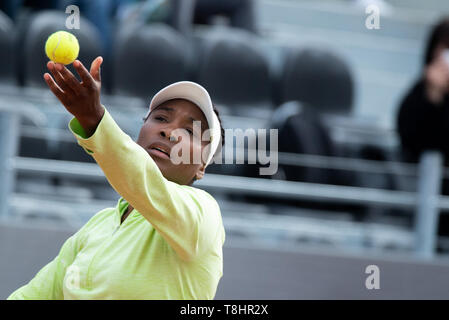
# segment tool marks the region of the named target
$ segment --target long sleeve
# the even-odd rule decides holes
[[[404,98],[400,106],[397,118],[397,128],[401,141],[402,146],[411,153],[416,161],[422,151],[430,149],[439,150],[445,152],[449,149],[449,145],[447,142],[447,136],[449,133],[449,106],[447,98],[439,107],[428,100],[425,94],[425,90],[423,80],[416,84]]]
[[[224,242],[224,233],[219,206],[213,197],[204,191],[193,187],[181,185],[168,180],[164,177],[155,162],[146,151],[122,131],[105,108],[105,112],[94,133],[89,138],[75,117],[70,121],[69,127],[80,145],[93,157],[101,168],[111,186],[139,212],[146,220],[150,222],[182,260],[189,261],[202,255],[218,241]]]
[[[30,282],[14,291],[6,300],[60,300],[64,299],[63,294],[63,283],[67,268],[75,259],[77,250],[76,239],[77,233],[66,240],[60,250],[59,254],[50,262],[41,269]]]

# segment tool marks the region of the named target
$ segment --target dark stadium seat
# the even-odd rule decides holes
[[[192,78],[206,88],[209,92],[213,101],[219,109],[221,114],[247,117],[268,118],[273,111],[272,96],[272,84],[269,63],[259,39],[255,35],[243,30],[219,26],[210,28],[196,28],[193,39],[195,46],[195,62],[192,66]],[[257,164],[248,164],[246,151],[245,154],[245,164],[223,164],[211,165],[207,172],[250,177],[259,177]],[[232,155],[236,155],[236,145],[234,141]]]
[[[297,100],[308,104],[313,107],[319,112],[323,112],[347,115],[351,113],[354,93],[354,85],[351,71],[347,63],[338,55],[328,50],[320,48],[289,48],[285,53],[285,58],[277,90],[276,99],[279,104],[289,101]]]
[[[45,159],[58,159],[57,147],[58,143],[55,139],[49,139],[52,135],[51,128],[37,125],[31,118],[25,117],[21,117],[20,122],[19,143],[17,153],[18,151],[18,156]]]
[[[289,102],[280,106],[273,116],[272,122],[270,127],[278,130],[278,148],[279,152],[306,154],[328,156],[334,156],[338,155],[338,151],[332,141],[317,112],[309,106],[295,102]],[[338,173],[332,170],[299,166],[286,166],[281,166],[287,180],[320,183],[340,184]]]
[[[196,42],[197,57],[199,62],[195,79],[208,90],[215,103],[229,107],[234,115],[252,116],[254,112],[251,107],[257,108],[257,113],[272,109],[272,84],[270,76],[269,64],[266,57],[255,36],[251,33],[236,29],[217,27],[208,32],[197,32],[195,36]]]
[[[74,141],[71,142],[67,141],[60,141],[59,144],[59,158],[60,160],[69,161],[86,162],[95,163],[95,161],[92,156],[88,155],[83,148]]]
[[[49,159],[53,158],[51,152],[49,151],[47,139],[40,137],[25,136],[21,136],[19,142],[19,148],[18,152],[20,157],[27,157],[38,158]]]
[[[13,62],[13,34],[14,30],[13,27],[13,23],[10,18],[1,11],[0,12],[0,83],[14,83]]]
[[[161,24],[151,24],[142,27],[130,26],[118,32],[115,39],[113,65],[114,72],[113,77],[113,93],[128,96],[133,96],[141,98],[149,102],[152,96],[165,86],[177,81],[186,80],[189,49],[189,45],[183,36],[169,26]]]
[[[78,59],[89,69],[92,61],[99,55],[101,55],[101,50],[99,38],[100,36],[96,28],[88,21],[81,17],[80,25],[83,26],[79,29],[67,30],[65,24],[67,16],[64,12],[49,10],[47,11],[42,11],[32,14],[22,22],[24,24],[22,31],[23,35],[18,35],[18,39],[23,36],[23,42],[20,52],[24,53],[20,60],[24,62],[18,66],[23,67],[24,84],[28,86],[46,86],[43,75],[48,70],[46,64],[49,60],[45,53],[44,49],[46,40],[51,33],[60,30],[66,30],[74,34],[77,38],[80,44],[80,51]],[[77,76],[78,76],[72,65],[68,68]]]
[[[291,101],[280,106],[276,110],[268,125],[269,128],[278,129],[278,142],[277,151],[283,153],[302,154],[322,156],[341,156],[342,152],[338,146],[334,143],[329,134],[328,129],[324,124],[319,114],[310,106],[295,101]],[[267,178],[312,183],[353,186],[358,184],[358,178],[357,174],[353,172],[298,165],[291,165],[283,164],[280,158],[280,163],[278,167],[278,172],[271,176],[259,176],[262,178]],[[265,203],[273,207],[273,213],[279,213],[278,205],[286,205],[296,207],[301,207],[321,210],[352,213],[356,218],[363,215],[365,209],[357,205],[347,205],[336,203],[321,203],[314,201],[290,200],[271,199],[266,197],[252,196],[243,196],[248,201],[259,203]],[[254,175],[258,172],[254,166],[251,171]]]

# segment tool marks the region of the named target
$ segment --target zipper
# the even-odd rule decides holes
[[[111,236],[113,236],[120,227],[120,225],[117,225],[117,226],[112,233]]]

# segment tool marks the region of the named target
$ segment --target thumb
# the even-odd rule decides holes
[[[92,62],[90,70],[90,73],[94,80],[101,82],[101,70],[100,68],[103,61],[103,57],[99,56]]]

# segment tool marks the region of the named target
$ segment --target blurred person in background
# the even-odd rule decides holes
[[[2,11],[14,21],[16,17],[21,6],[23,1],[21,0],[2,0],[4,1],[0,1],[0,11]]]
[[[132,23],[145,24],[158,22],[168,24],[180,32],[185,34],[191,31],[192,24],[201,24],[210,25],[214,24],[214,18],[219,17],[223,18],[230,26],[247,30],[251,32],[256,32],[255,17],[255,8],[253,0],[228,0],[224,1],[220,0],[146,0],[142,1],[131,1],[120,6],[117,15],[118,20],[125,23]]]
[[[113,27],[114,20],[119,6],[127,4],[133,0],[58,0],[58,9],[64,12],[68,6],[73,5],[79,6],[80,14],[96,26],[101,35],[103,54],[108,58],[108,54],[112,49]]]
[[[164,23],[171,26],[182,33],[189,33],[192,22],[193,12],[195,5],[195,0],[145,0],[141,1],[130,1],[122,3],[118,8],[116,17],[119,23],[130,24],[137,24],[141,25],[153,23]]]
[[[0,0],[0,10],[6,13],[12,20],[16,20],[22,8],[25,8],[31,11],[43,10],[48,9],[57,9],[59,4],[60,0],[38,0],[40,1],[32,0]]]
[[[2,0],[0,3],[0,10],[5,12],[11,19],[16,20],[22,10],[32,12],[42,10],[58,10],[65,12],[66,8],[71,5],[78,6],[81,14],[83,16],[96,26],[102,36],[101,38],[103,51],[103,55],[107,56],[110,51],[111,47],[114,19],[116,16],[119,9],[126,7],[142,0],[55,0],[41,0],[37,1],[33,0]]]
[[[440,21],[433,27],[426,48],[423,70],[421,76],[401,102],[397,118],[397,130],[399,134],[402,148],[401,153],[404,161],[413,162],[418,162],[422,152],[428,150],[437,150],[443,154],[445,167],[449,165],[449,59],[445,58],[445,52],[447,55],[449,48],[449,16]],[[446,215],[440,215],[439,233],[449,234],[449,220]],[[448,179],[443,179],[442,194],[449,195],[449,183]]]
[[[194,24],[211,24],[211,19],[215,16],[220,16],[228,18],[229,24],[233,27],[244,29],[255,33],[257,32],[255,20],[255,7],[254,0],[229,0],[225,1],[219,0],[196,0],[194,19]]]
[[[444,55],[445,50],[449,50],[449,17],[444,19],[434,27],[428,42],[425,57],[425,61],[422,75],[407,94],[401,103],[397,117],[397,128],[400,138],[406,161],[417,162],[422,152],[426,150],[440,150],[444,155],[446,164],[449,159],[449,144],[448,140],[449,134],[449,62],[445,60]]]

